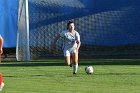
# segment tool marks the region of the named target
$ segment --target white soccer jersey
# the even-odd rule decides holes
[[[79,39],[80,41],[80,36],[78,32],[74,30],[74,33],[72,34],[68,31],[70,30],[65,30],[61,32],[60,35],[63,39],[64,40],[63,43],[63,49],[77,48],[77,43],[76,43]]]

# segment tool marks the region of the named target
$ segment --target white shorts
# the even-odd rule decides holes
[[[64,49],[64,57],[69,56],[71,56],[71,54],[76,53],[76,49],[75,48],[73,49]]]

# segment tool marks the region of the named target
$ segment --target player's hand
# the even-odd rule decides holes
[[[78,50],[80,49],[76,48],[76,52],[80,51]]]
[[[0,49],[0,54],[4,53],[3,52],[3,49]]]

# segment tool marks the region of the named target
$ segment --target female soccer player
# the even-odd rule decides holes
[[[75,25],[73,20],[72,20],[68,22],[67,25],[67,30],[65,30],[60,33],[58,33],[58,34],[55,38],[53,45],[54,46],[55,46],[57,41],[61,36],[63,39],[63,50],[66,64],[72,66],[73,68],[73,74],[76,74],[78,69],[78,51],[80,47],[81,43],[80,40],[80,36],[78,32],[76,31],[75,30]]]
[[[1,61],[1,56],[3,52],[3,39],[1,35],[0,36],[0,63]],[[0,72],[0,90],[1,92],[4,86],[4,83],[2,81],[2,74]]]

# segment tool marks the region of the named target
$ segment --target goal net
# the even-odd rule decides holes
[[[81,47],[79,51],[79,56],[87,57],[102,56],[113,56],[111,55],[118,56],[133,56],[140,55],[140,39],[139,35],[140,31],[139,23],[140,24],[139,18],[140,14],[139,7],[140,2],[138,1],[125,0],[121,1],[113,0],[109,0],[109,2],[100,0],[28,0],[28,7],[26,7],[27,3],[23,0],[19,0],[19,11],[18,18],[19,16],[18,25],[17,50],[17,58],[20,60],[25,60],[46,58],[53,57],[60,57],[64,55],[61,49],[62,42],[61,38],[57,43],[56,49],[51,49],[51,44],[57,34],[58,33],[66,29],[66,25],[69,20],[74,19],[75,23],[75,29],[80,33],[81,39]],[[29,31],[28,28],[28,19],[29,21]],[[26,16],[29,12],[29,17]]]

